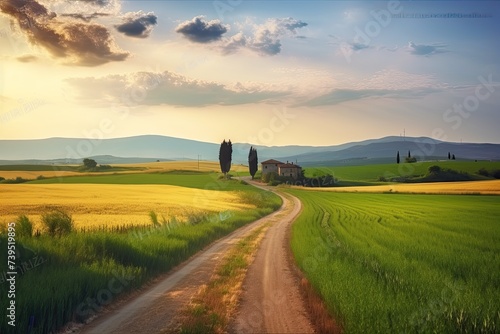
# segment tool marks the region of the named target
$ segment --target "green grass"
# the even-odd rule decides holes
[[[389,179],[393,177],[403,177],[407,176],[414,177],[421,177],[427,174],[428,168],[433,165],[438,165],[442,168],[447,168],[459,171],[463,171],[472,175],[478,172],[479,169],[484,168],[490,171],[500,169],[500,162],[478,161],[479,162],[467,161],[430,161],[426,162],[420,162],[409,164],[408,163],[392,164],[365,165],[361,166],[344,166],[322,167],[305,167],[306,175],[309,177],[320,176],[328,173],[333,175],[342,182],[349,182],[354,181],[361,182],[376,183],[381,175]],[[478,175],[473,175],[477,179],[487,179]]]
[[[165,173],[148,173],[126,174],[101,175],[89,176],[72,176],[56,178],[50,178],[39,180],[30,181],[29,184],[53,184],[62,183],[75,184],[82,183],[105,184],[162,184],[212,190],[244,190],[250,187],[239,183],[237,180],[218,180],[220,174],[216,173],[184,172],[167,172]]]
[[[347,333],[498,333],[500,329],[500,213],[500,196],[374,194],[324,193],[295,190],[288,190],[299,197],[304,205],[303,211],[293,226],[292,249],[298,263],[312,284],[325,301],[329,310],[343,325]]]
[[[225,190],[239,191],[242,202],[254,204],[257,208],[241,211],[205,215],[201,221],[196,217],[189,223],[182,224],[173,222],[149,227],[126,229],[120,233],[97,231],[85,233],[72,233],[58,237],[51,237],[45,234],[39,237],[24,237],[18,236],[16,241],[20,256],[17,261],[16,300],[16,328],[7,325],[8,318],[4,315],[0,319],[1,333],[23,333],[29,331],[29,319],[34,316],[34,327],[29,333],[44,333],[53,332],[71,320],[82,321],[110,303],[124,292],[138,287],[160,273],[166,272],[215,240],[246,224],[274,211],[281,205],[281,199],[273,193],[240,184],[238,181],[221,181],[213,184],[212,190],[217,185]],[[6,261],[0,262],[0,273],[7,272],[7,238],[5,233],[0,235],[0,258]],[[193,178],[190,185],[204,187],[213,179],[208,175],[186,175]],[[2,280],[0,287],[0,308],[6,311],[8,284]],[[158,174],[153,176],[160,178],[170,176]],[[133,182],[139,180],[133,177]]]

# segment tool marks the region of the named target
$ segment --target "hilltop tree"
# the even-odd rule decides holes
[[[87,158],[86,157],[83,161],[83,163],[84,167],[88,169],[92,169],[96,167],[97,166],[97,162],[95,160]]]
[[[221,144],[219,154],[219,160],[222,174],[223,172],[225,176],[226,178],[227,176],[228,171],[229,173],[231,167],[232,153],[232,144],[230,140],[226,143],[225,138]]]
[[[451,155],[449,151],[448,153],[448,159],[450,160],[451,159]]]
[[[248,159],[249,167],[249,171],[252,177],[253,180],[255,175],[258,169],[258,160],[257,151],[255,148],[251,147],[249,153]]]
[[[397,159],[396,157],[397,163],[398,165],[400,162],[400,154],[398,150],[397,155]]]
[[[411,154],[409,149],[407,158],[411,158]]]
[[[455,160],[456,159],[454,154],[452,154],[452,160]]]

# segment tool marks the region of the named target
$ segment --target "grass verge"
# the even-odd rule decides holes
[[[181,322],[179,333],[225,333],[231,317],[234,313],[236,309],[238,300],[241,293],[241,287],[248,267],[251,263],[261,241],[270,224],[268,223],[255,229],[242,239],[229,252],[224,258],[208,284],[201,287],[197,294],[191,301]]]

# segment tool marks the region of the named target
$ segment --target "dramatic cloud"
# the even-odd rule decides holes
[[[65,59],[66,62],[79,65],[94,66],[106,63],[112,61],[123,61],[128,57],[128,53],[122,52],[117,49],[111,36],[107,28],[101,25],[95,24],[79,23],[68,20],[61,19],[53,12],[49,12],[46,7],[34,0],[3,0],[0,4],[0,10],[17,22],[21,30],[28,38],[32,44],[45,48],[52,56]]]
[[[119,25],[115,26],[118,31],[128,36],[142,38],[147,38],[153,29],[153,26],[157,24],[157,16],[151,12],[146,14],[141,11],[134,13],[127,13],[123,18],[123,23]]]
[[[202,43],[207,43],[219,40],[221,39],[222,35],[228,31],[228,27],[222,24],[217,20],[206,21],[203,16],[197,16],[190,21],[186,21],[181,23],[177,26],[175,32],[180,33],[193,42]]]
[[[239,84],[232,88],[217,83],[194,80],[166,71],[161,73],[141,72],[128,75],[112,75],[100,78],[78,78],[70,79],[66,81],[78,91],[76,99],[80,102],[97,106],[106,107],[112,104],[119,103],[129,106],[142,105],[168,105],[188,107],[200,107],[210,105],[236,105],[272,101],[277,98],[288,94],[287,93],[246,88]]]
[[[448,51],[444,49],[447,46],[443,44],[426,45],[420,44],[422,45],[418,45],[412,42],[409,42],[408,47],[409,52],[414,55],[427,56],[435,55],[436,54],[448,52]]]
[[[223,46],[223,53],[228,54],[236,52],[239,48],[246,48],[255,52],[261,55],[275,55],[280,53],[282,45],[280,39],[281,37],[292,36],[296,37],[296,30],[303,27],[307,26],[307,23],[288,17],[290,18],[274,19],[270,19],[265,23],[261,25],[253,25],[253,36],[246,36],[241,32],[226,40]],[[305,36],[299,36],[302,38]]]

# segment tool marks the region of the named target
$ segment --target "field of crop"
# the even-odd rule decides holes
[[[243,203],[237,191],[217,191],[166,185],[153,185],[149,184],[135,185],[107,184],[86,184],[0,184],[0,223],[13,221],[21,214],[27,215],[35,224],[37,229],[41,228],[39,223],[41,214],[54,209],[64,210],[72,214],[77,229],[99,227],[112,227],[132,225],[147,225],[151,223],[148,215],[150,211],[154,211],[161,216],[185,219],[187,215],[202,212],[214,213],[229,210],[237,210],[252,209],[251,205]]]
[[[47,178],[58,178],[72,176],[80,176],[84,175],[88,176],[116,174],[147,173],[158,173],[184,171],[188,171],[210,173],[215,173],[220,172],[220,167],[218,162],[206,161],[172,161],[166,162],[159,162],[128,164],[113,164],[111,169],[103,171],[93,172],[78,170],[82,166],[72,165],[0,165],[0,177],[7,179],[14,179],[18,177],[25,179],[32,180],[41,176]],[[249,175],[247,166],[239,165],[233,165],[231,169],[231,174],[244,175]]]
[[[500,162],[480,161],[476,162],[470,161],[450,161],[431,161],[412,163],[388,164],[353,166],[316,167],[305,167],[306,175],[310,177],[323,175],[328,173],[333,175],[341,181],[370,182],[377,182],[381,176],[386,178],[411,176],[418,177],[425,175],[429,167],[434,165],[438,165],[442,168],[448,168],[453,170],[466,172],[470,174],[475,174],[479,169],[483,168],[489,171],[496,170],[500,170]]]
[[[329,309],[343,325],[346,333],[498,333],[500,329],[500,204],[500,196],[471,196],[388,194],[334,193],[296,190],[288,190],[301,199],[304,205],[303,211],[293,227],[292,248],[298,263],[312,284],[324,299]]]
[[[17,257],[16,262],[16,327],[7,326],[8,317],[0,318],[1,333],[44,333],[53,332],[69,321],[84,321],[108,305],[123,293],[137,288],[157,275],[165,272],[184,261],[200,249],[217,239],[244,225],[276,210],[281,204],[281,199],[275,194],[255,188],[235,180],[219,180],[216,173],[181,172],[183,171],[149,174],[127,174],[87,176],[47,179],[31,183],[0,185],[1,215],[0,222],[9,217],[8,223],[18,214],[28,214],[35,224],[39,224],[39,215],[55,209],[65,209],[73,218],[78,231],[57,237],[48,235],[43,229],[40,236],[16,236]],[[1,261],[0,266],[0,296],[7,296],[8,287],[7,261]],[[4,232],[0,236],[0,258],[7,259],[7,237]],[[101,228],[100,221],[109,226],[114,224],[124,227],[111,232]],[[6,310],[8,298],[0,298],[0,308]],[[95,226],[83,232],[77,228]],[[157,213],[157,219],[150,216],[150,211]]]
[[[500,195],[500,180],[487,180],[484,181],[443,182],[423,183],[401,183],[393,184],[360,186],[338,187],[312,188],[307,188],[297,187],[306,190],[328,192],[355,192],[378,193],[398,193],[431,194],[452,194],[456,195],[463,194],[476,195],[483,194]]]

